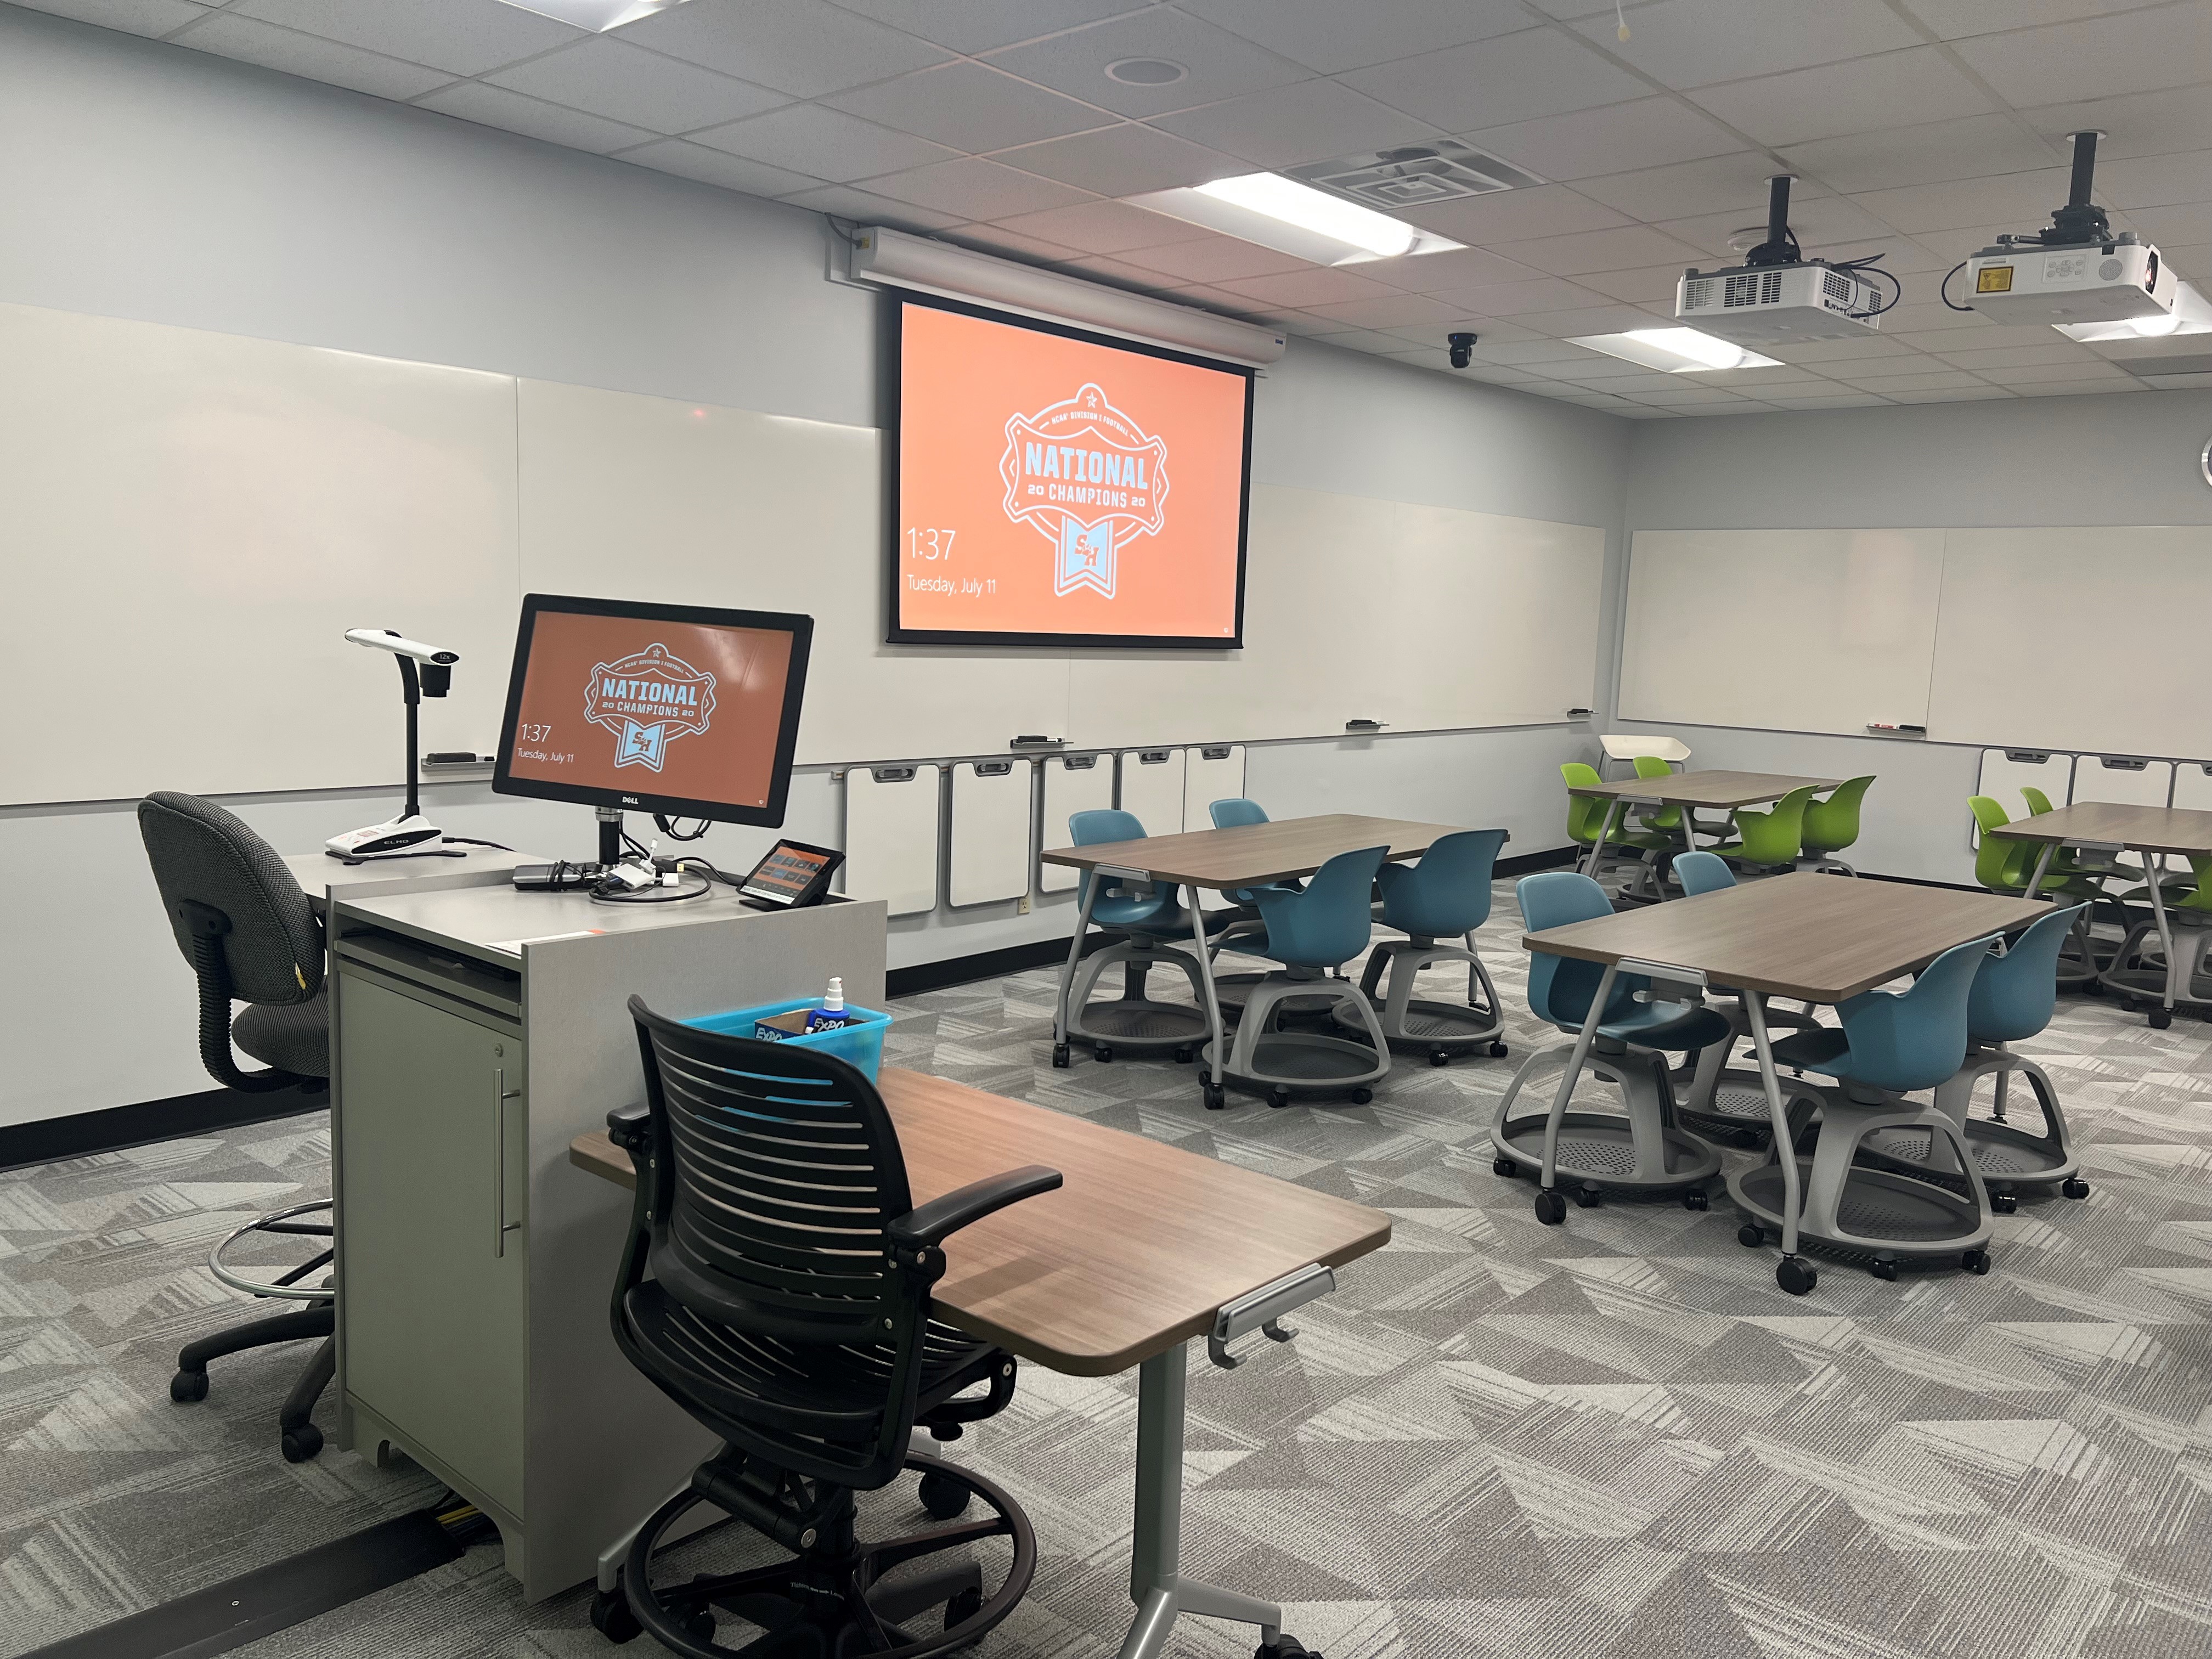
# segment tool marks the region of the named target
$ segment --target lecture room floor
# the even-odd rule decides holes
[[[1838,1262],[1801,1301],[1774,1287],[1772,1252],[1742,1249],[1732,1205],[1609,1204],[1545,1230],[1531,1217],[1528,1186],[1493,1176],[1485,1127],[1513,1064],[1548,1034],[1528,1018],[1508,884],[1484,949],[1509,1007],[1512,1060],[1402,1065],[1373,1104],[1201,1111],[1191,1070],[1152,1061],[1049,1068],[1049,970],[903,1000],[890,1058],[1379,1206],[1395,1218],[1395,1239],[1235,1374],[1194,1367],[1186,1555],[1195,1571],[1289,1604],[1289,1628],[1333,1659],[1961,1656],[1993,1659],[2202,1659],[2212,1640],[2212,1029],[2186,1016],[2160,1033],[2104,1001],[2070,997],[2032,1051],[2059,1084],[2094,1192],[2086,1203],[2028,1196],[1999,1226],[1990,1275],[1942,1272],[1886,1284]],[[222,1364],[204,1406],[173,1407],[165,1388],[177,1346],[239,1314],[203,1267],[205,1249],[243,1215],[325,1191],[329,1135],[316,1117],[0,1176],[0,1652],[13,1655],[423,1505],[439,1488],[407,1462],[381,1471],[334,1448],[296,1468],[276,1455],[274,1415],[305,1351],[268,1352]],[[1042,1546],[1033,1591],[981,1650],[1005,1659],[1085,1659],[1114,1652],[1124,1626],[1135,1378],[1075,1381],[1025,1367],[1015,1407],[961,1445],[1029,1506]],[[236,1651],[250,1659],[605,1656],[580,1590],[526,1607],[490,1543],[436,1571]],[[1221,1659],[1250,1653],[1249,1634],[1187,1620],[1170,1652]],[[726,1534],[685,1547],[683,1570],[718,1570],[739,1545]],[[869,1504],[877,1531],[918,1516],[902,1483]]]

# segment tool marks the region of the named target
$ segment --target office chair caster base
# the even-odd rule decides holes
[[[1429,1063],[1433,1067],[1442,1068],[1448,1066],[1453,1057],[1451,1051],[1442,1048],[1431,1049],[1428,1057]]]
[[[957,1480],[946,1478],[933,1472],[924,1474],[919,1486],[919,1498],[925,1510],[935,1520],[949,1520],[964,1512],[969,1505],[971,1495],[968,1487]]]
[[[1502,1041],[1494,1041],[1489,1045],[1487,1052],[1491,1058],[1504,1058],[1508,1056],[1509,1051],[1508,1044]]]
[[[1989,1221],[1976,1198],[1936,1183],[1869,1164],[1853,1164],[1840,1191],[1824,1206],[1814,1182],[1814,1158],[1799,1156],[1802,1201],[1798,1228],[1800,1243],[1869,1260],[1885,1254],[1904,1261],[1933,1262],[1982,1247],[1990,1239]],[[1771,1159],[1760,1166],[1729,1174],[1727,1185],[1732,1199],[1770,1236],[1781,1235],[1784,1200],[1784,1170]]]
[[[2172,1015],[2171,1010],[2154,1008],[2148,1011],[2147,1019],[2148,1026],[2154,1030],[2165,1030],[2170,1028],[2172,1023]]]
[[[1960,1264],[1963,1270],[1977,1275],[1986,1275],[1990,1270],[1991,1260],[1987,1249],[1975,1249],[1962,1252]]]
[[[1226,1090],[1224,1085],[1207,1081],[1201,1085],[1202,1102],[1205,1109],[1211,1111],[1220,1111],[1226,1109]]]
[[[1784,1259],[1776,1270],[1777,1284],[1789,1295],[1802,1297],[1808,1294],[1816,1287],[1818,1277],[1816,1267],[1801,1256],[1788,1256]]]
[[[630,1609],[618,1577],[614,1591],[595,1590],[589,1609],[590,1621],[594,1628],[611,1643],[619,1645],[627,1644],[642,1634],[642,1627]]]
[[[1899,1269],[1895,1257],[1883,1252],[1869,1263],[1869,1272],[1875,1278],[1893,1283],[1899,1277]]]
[[[1765,1238],[1764,1230],[1757,1224],[1747,1224],[1739,1228],[1737,1236],[1740,1244],[1747,1249],[1757,1249],[1763,1245]]]
[[[314,1425],[308,1423],[283,1431],[280,1438],[280,1449],[286,1462],[296,1464],[312,1460],[319,1454],[324,1443],[324,1437]]]
[[[1364,1105],[1371,1103],[1374,1097],[1373,1090],[1363,1086],[1352,1089],[1349,1097],[1353,1104]]]
[[[1577,1205],[1586,1209],[1599,1207],[1602,1202],[1602,1194],[1600,1188],[1594,1184],[1585,1183],[1577,1189],[1575,1195]]]
[[[1323,1656],[1317,1650],[1308,1650],[1294,1638],[1283,1634],[1275,1644],[1261,1645],[1255,1649],[1255,1659],[1323,1659]]]
[[[205,1370],[179,1370],[173,1377],[170,1386],[170,1396],[177,1403],[192,1403],[205,1400],[209,1392],[210,1382]]]
[[[1990,1207],[1994,1214],[2009,1214],[2016,1212],[2018,1208],[2018,1196],[2010,1191],[1993,1190],[1989,1193]]]
[[[1267,1102],[1270,1108],[1279,1109],[1286,1108],[1291,1103],[1291,1097],[1288,1090],[1279,1087],[1268,1090]]]
[[[1566,1213],[1566,1204],[1564,1197],[1554,1189],[1546,1188],[1539,1191],[1534,1202],[1534,1213],[1540,1224],[1549,1226],[1563,1224]]]
[[[2066,1180],[2061,1185],[2060,1190],[2065,1198],[2077,1200],[2085,1200],[2089,1196],[2090,1188],[2087,1182],[2075,1177]]]
[[[1719,1155],[1700,1140],[1669,1126],[1660,1129],[1663,1170],[1638,1169],[1632,1129],[1626,1116],[1610,1112],[1570,1110],[1561,1119],[1553,1174],[1561,1187],[1595,1195],[1607,1191],[1619,1194],[1662,1195],[1702,1186],[1722,1171]],[[1492,1139],[1499,1160],[1510,1159],[1540,1180],[1546,1118],[1532,1114],[1492,1128]]]
[[[1172,1051],[1172,1058],[1175,1063],[1183,1065],[1191,1064],[1195,1060],[1197,1050],[1195,1045],[1187,1044],[1177,1048]]]
[[[1502,1178],[1516,1179],[1522,1174],[1522,1167],[1517,1161],[1501,1157],[1493,1159],[1493,1174]]]
[[[1053,1046],[1051,1064],[1054,1069],[1068,1069],[1072,1063],[1070,1045],[1065,1042],[1057,1042]]]
[[[1111,1045],[1102,1043],[1093,1045],[1092,1052],[1094,1060],[1097,1062],[1103,1064],[1111,1063],[1114,1058],[1114,1051]]]
[[[1684,1191],[1681,1200],[1684,1209],[1693,1212],[1705,1212],[1710,1209],[1710,1196],[1702,1189],[1693,1188]]]

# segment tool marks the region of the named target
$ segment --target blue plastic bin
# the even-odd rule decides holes
[[[878,1079],[882,1059],[884,1036],[893,1017],[848,1003],[846,1010],[852,1022],[844,1026],[781,1040],[786,1046],[812,1048],[832,1054],[861,1071],[872,1083]],[[759,1006],[684,1020],[686,1025],[714,1033],[752,1037],[757,1020],[818,1006],[818,997]]]

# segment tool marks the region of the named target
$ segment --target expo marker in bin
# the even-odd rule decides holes
[[[787,1045],[810,1048],[830,1054],[859,1069],[872,1083],[878,1079],[882,1059],[884,1036],[891,1023],[891,1015],[848,1003],[848,1024],[782,1039]],[[752,1037],[757,1020],[818,1006],[819,999],[800,999],[698,1017],[682,1022],[690,1027],[719,1034]]]

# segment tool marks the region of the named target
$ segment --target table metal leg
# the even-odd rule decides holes
[[[1199,890],[1194,887],[1188,890],[1205,1012],[1206,1015],[1212,1057],[1209,1082],[1217,1090],[1224,1085],[1225,1042],[1222,1018],[1211,965],[1204,912],[1200,902]]]
[[[2057,843],[2047,842],[2043,844],[2024,896],[2031,900],[2035,897],[2054,860]]]
[[[1601,1024],[1620,969],[1618,961],[1606,964],[1587,1017],[1565,1067],[1554,1103],[1547,1121],[1540,1188],[1547,1192],[1555,1185],[1556,1146],[1562,1119]]]
[[[1084,880],[1084,890],[1078,922],[1068,956],[1060,979],[1056,1001],[1054,1037],[1055,1048],[1066,1043],[1070,1020],[1069,994],[1080,963],[1085,942],[1101,880],[1095,873],[1086,872]]]
[[[2187,984],[2176,982],[2184,968],[2176,947],[2162,894],[2162,855],[2144,848],[2142,855],[2154,923],[2164,951],[2166,981],[2162,1006],[2169,1014],[2178,1000],[2186,999]]]
[[[1614,823],[1616,814],[1624,812],[1623,804],[1617,797],[1608,800],[1596,839],[1589,852],[1583,872],[1593,878],[1596,878],[1604,846]]]
[[[1783,1251],[1785,1257],[1797,1255],[1799,1218],[1802,1206],[1799,1170],[1778,1077],[1765,1012],[1763,994],[1746,990],[1741,1002],[1747,1012],[1765,1093],[1767,1097],[1776,1151],[1784,1177]]]
[[[1179,1614],[1185,1613],[1258,1626],[1263,1647],[1278,1644],[1282,1620],[1279,1607],[1218,1586],[1182,1577],[1179,1571],[1188,1344],[1178,1344],[1140,1365],[1131,1595],[1139,1608],[1120,1652],[1120,1659],[1154,1659],[1162,1652]]]

